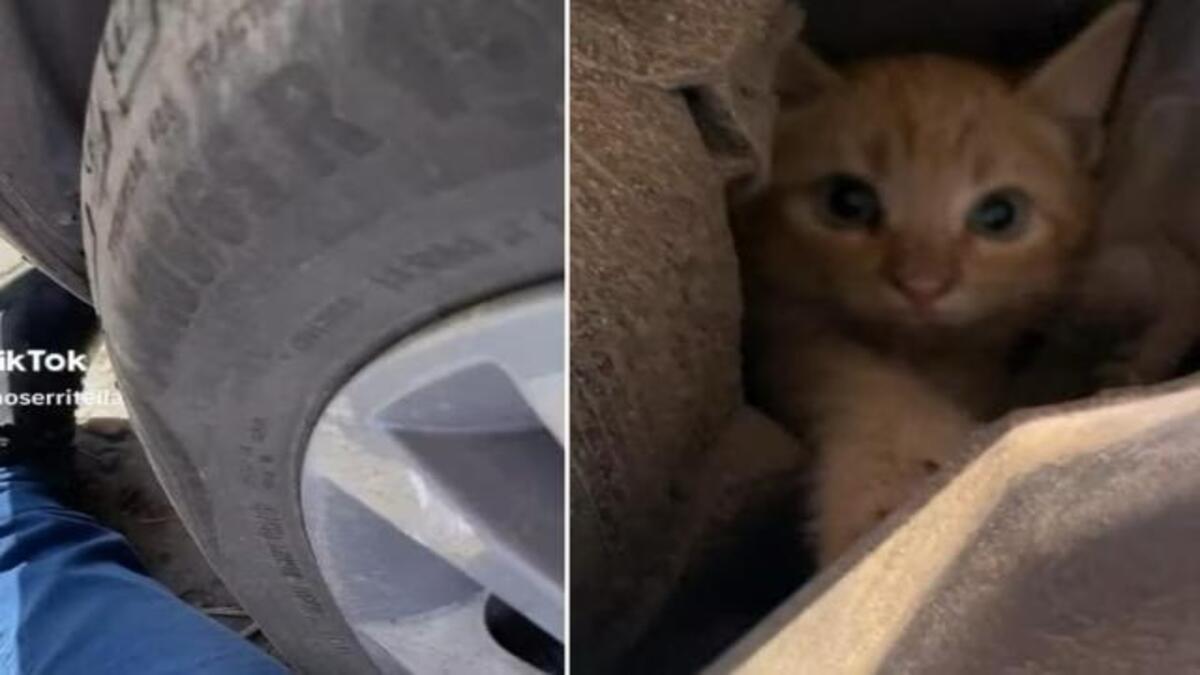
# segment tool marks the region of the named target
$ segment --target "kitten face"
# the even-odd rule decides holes
[[[1015,86],[983,68],[946,58],[925,55],[859,65],[815,97],[781,115],[769,202],[770,235],[760,248],[773,283],[799,295],[818,299],[856,320],[918,330],[961,325],[1028,312],[1058,290],[1072,256],[1084,241],[1090,219],[1087,175],[1064,127],[1019,96]]]

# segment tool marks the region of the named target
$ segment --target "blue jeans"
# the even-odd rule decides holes
[[[0,467],[0,673],[71,675],[119,673],[156,674],[217,673],[230,675],[287,673],[277,662],[229,630],[184,603],[146,574],[125,539],[83,514],[65,507],[30,466]]]

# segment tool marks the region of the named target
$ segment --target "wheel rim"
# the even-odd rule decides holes
[[[564,400],[564,300],[560,283],[486,302],[445,319],[399,342],[355,373],[329,401],[310,435],[301,475],[301,499],[306,532],[323,577],[341,611],[372,659],[386,672],[398,664],[418,672],[531,672],[532,668],[500,645],[489,631],[484,613],[489,597],[499,600],[560,644],[563,638]]]

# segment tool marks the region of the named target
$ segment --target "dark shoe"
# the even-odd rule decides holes
[[[78,299],[37,270],[30,270],[0,288],[0,397],[0,464],[31,462],[56,470],[69,467],[74,438],[76,397],[81,388],[86,365],[86,349],[96,329],[96,319],[91,307]]]

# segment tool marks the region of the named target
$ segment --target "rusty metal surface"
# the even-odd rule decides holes
[[[828,58],[836,60],[868,57],[917,51],[947,53],[1009,66],[1025,66],[1047,55],[1084,27],[1097,12],[1116,0],[1009,0],[1002,2],[982,0],[800,0],[809,18],[806,40]]]
[[[571,382],[572,386],[572,640],[589,648],[575,651],[577,673],[603,670],[636,640],[662,606],[704,536],[710,503],[704,477],[717,442],[741,405],[739,338],[741,313],[735,254],[725,215],[724,186],[734,176],[752,174],[760,164],[774,99],[765,83],[771,80],[763,50],[778,49],[793,22],[777,20],[786,9],[782,0],[661,1],[578,0],[572,4]],[[697,114],[711,122],[698,127]]]
[[[1035,668],[1040,672],[1133,673],[1185,673],[1200,668],[1200,644],[1194,638],[1200,631],[1200,516],[1200,415],[1190,414],[1161,424],[1132,437],[1062,463],[1050,463],[1014,483],[934,587],[883,660],[880,673],[923,673],[1010,672]]]
[[[1131,390],[1072,405],[1028,412],[1002,422],[977,438],[977,451],[937,482],[766,619],[708,670],[715,673],[876,673],[1043,672],[1063,672],[1064,664],[1109,663],[1113,669],[1068,668],[1070,672],[1188,672],[1200,666],[1200,652],[1178,642],[1196,627],[1192,597],[1200,597],[1189,560],[1200,559],[1194,536],[1182,543],[1178,536],[1195,532],[1200,484],[1195,468],[1200,459],[1200,381],[1195,378],[1151,390]]]

